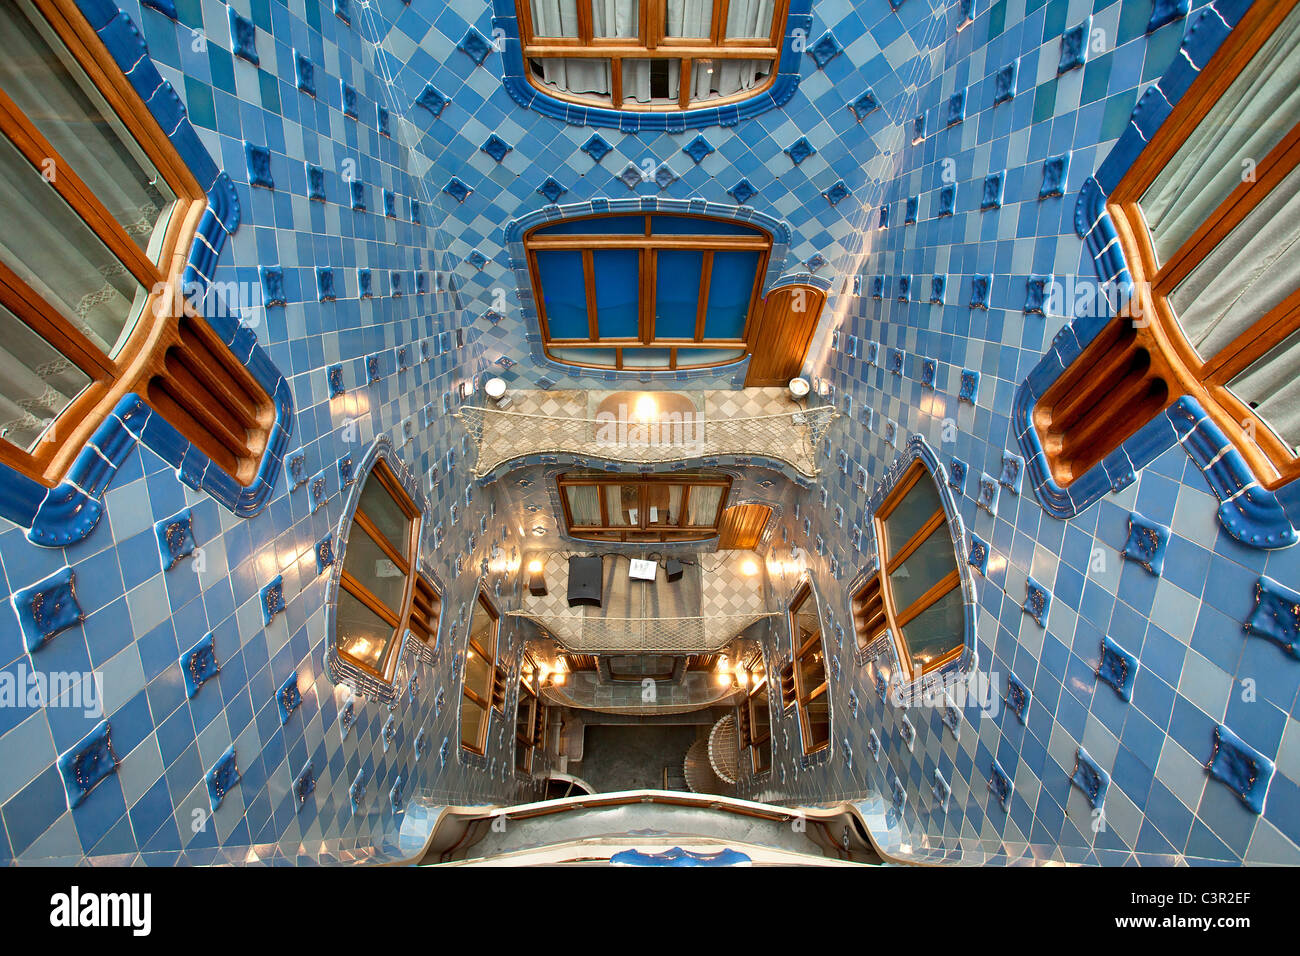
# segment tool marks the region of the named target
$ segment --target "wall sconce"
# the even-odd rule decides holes
[[[491,377],[484,383],[484,390],[486,394],[496,405],[500,409],[508,408],[512,404],[512,400],[507,395],[507,386],[505,381],[498,377]]]
[[[529,593],[535,597],[547,596],[548,591],[544,576],[544,566],[542,560],[534,558],[528,563],[528,585]]]

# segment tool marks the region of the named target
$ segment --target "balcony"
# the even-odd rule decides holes
[[[816,447],[837,414],[833,406],[805,408],[794,402],[783,388],[751,388],[680,393],[662,392],[512,391],[508,408],[465,406],[456,413],[477,445],[476,477],[485,477],[507,463],[537,455],[566,455],[584,461],[591,459],[638,464],[660,464],[729,457],[788,466],[799,475],[810,479],[817,477]]]
[[[541,557],[548,594],[540,596],[525,594],[522,607],[506,615],[529,620],[565,651],[578,654],[659,654],[682,655],[715,653],[753,624],[778,614],[766,607],[758,575],[745,573],[745,568],[762,567],[762,558],[750,551],[730,551],[708,556],[713,565],[707,572],[696,560],[684,566],[682,579],[672,583],[661,578],[653,583],[628,580],[626,556],[606,556],[602,607],[571,607],[567,605],[568,554],[552,552]]]

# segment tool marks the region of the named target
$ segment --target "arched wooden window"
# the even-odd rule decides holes
[[[955,547],[938,488],[924,463],[918,459],[906,470],[878,508],[874,517],[881,566],[851,596],[857,643],[861,649],[888,632],[893,634],[904,671],[912,679],[960,657],[965,645],[965,607]]]
[[[524,239],[546,355],[557,362],[588,367],[642,371],[708,367],[738,361],[747,354],[773,239],[766,231],[739,222],[684,215],[655,213],[602,215],[562,220],[531,229]]]
[[[558,98],[624,110],[668,110],[729,103],[765,92],[775,80],[788,9],[788,0],[516,0],[526,73],[535,87]]]
[[[71,4],[48,0],[17,0],[0,6],[0,190],[4,195],[4,225],[0,243],[0,462],[52,488],[122,396],[135,392],[224,471],[245,487],[253,482],[273,424],[274,406],[264,390],[180,293],[181,278],[199,221],[208,207],[205,193],[92,28]]]
[[[1132,302],[1053,383],[1034,407],[1034,422],[1056,484],[1067,487],[1181,396],[1192,396],[1241,453],[1262,485],[1273,489],[1300,476],[1300,160],[1300,6],[1293,0],[1253,5],[1191,85],[1107,201],[1136,290]]]
[[[441,600],[432,582],[417,570],[421,514],[385,460],[379,457],[364,478],[345,545],[337,601],[335,642],[339,657],[377,679],[391,682],[402,640],[407,631],[429,645],[437,641]]]

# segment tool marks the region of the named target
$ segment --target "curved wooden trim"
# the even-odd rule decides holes
[[[1132,320],[1138,346],[1150,355],[1153,375],[1167,387],[1166,408],[1185,395],[1194,398],[1239,451],[1262,486],[1272,491],[1300,476],[1300,458],[1263,419],[1228,390],[1228,380],[1300,328],[1300,288],[1214,356],[1202,357],[1183,333],[1168,296],[1273,189],[1300,164],[1300,123],[1295,126],[1257,165],[1255,180],[1241,182],[1165,263],[1159,263],[1140,203],[1143,195],[1300,0],[1254,5],[1188,90],[1115,189],[1107,205],[1134,283],[1134,298],[1119,320]],[[1065,488],[1085,469],[1074,468],[1056,458],[1061,446],[1043,427],[1057,414],[1049,397],[1064,398],[1054,385],[1042,398],[1045,415],[1034,415],[1055,481]],[[1115,432],[1112,448],[1132,435],[1136,427]],[[1084,390],[1073,401],[1093,401]]]

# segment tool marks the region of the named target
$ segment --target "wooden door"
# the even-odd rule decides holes
[[[771,292],[763,303],[756,333],[750,336],[751,359],[745,383],[747,387],[784,385],[799,374],[826,299],[826,292],[811,286],[793,285],[779,288]]]

